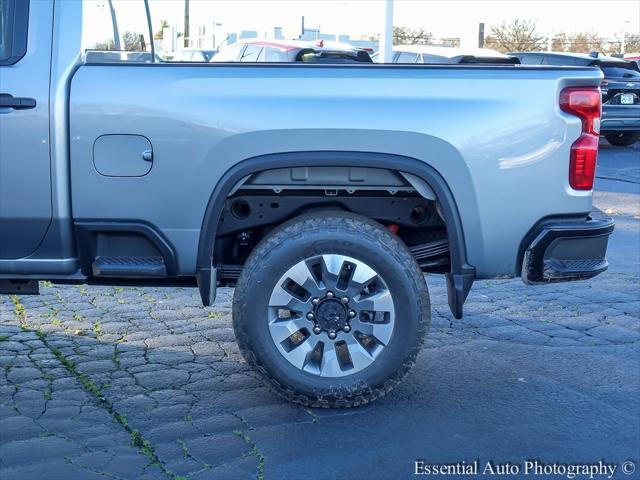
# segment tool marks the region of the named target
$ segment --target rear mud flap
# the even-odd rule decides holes
[[[463,315],[463,306],[473,283],[475,275],[473,273],[459,274],[448,273],[445,275],[447,287],[448,304],[455,319],[461,319]]]

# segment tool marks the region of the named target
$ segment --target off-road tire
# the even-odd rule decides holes
[[[297,217],[277,227],[262,239],[247,259],[236,286],[233,302],[233,326],[240,350],[247,363],[253,367],[272,390],[289,401],[311,407],[351,407],[366,404],[384,395],[400,382],[415,363],[430,324],[430,299],[424,276],[412,254],[402,240],[382,225],[365,217],[341,211],[323,211]],[[372,364],[357,373],[337,378],[326,378],[311,374],[290,364],[278,350],[268,331],[267,311],[270,294],[279,278],[294,264],[307,258],[325,254],[346,255],[368,264],[386,280],[397,317],[391,338],[383,351]]]

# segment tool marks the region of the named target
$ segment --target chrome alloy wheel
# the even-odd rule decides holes
[[[354,374],[371,365],[382,352],[392,338],[395,321],[395,313],[392,295],[382,277],[365,263],[348,256],[329,254],[314,257],[298,262],[285,273],[275,285],[269,301],[268,314],[270,335],[280,353],[294,366],[306,372],[323,377],[339,377]]]

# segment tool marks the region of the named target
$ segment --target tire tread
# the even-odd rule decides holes
[[[380,224],[368,218],[346,212],[333,211],[320,214],[316,213],[294,218],[276,228],[258,244],[247,260],[236,285],[233,304],[233,324],[241,354],[273,391],[290,402],[308,407],[331,408],[346,408],[360,406],[371,402],[383,396],[398,384],[414,365],[418,354],[422,349],[430,322],[430,304],[427,286],[419,266],[404,243]],[[254,276],[260,274],[262,261],[284,243],[298,236],[306,235],[309,231],[319,229],[324,231],[342,228],[353,229],[363,236],[375,240],[404,267],[408,279],[412,281],[418,308],[422,313],[417,333],[417,340],[412,346],[400,367],[379,387],[356,387],[346,392],[342,390],[314,398],[298,393],[292,388],[281,383],[268,372],[261,363],[249,346],[248,338],[242,323],[242,315],[238,315],[237,308],[248,301],[247,295],[251,293],[249,284]]]

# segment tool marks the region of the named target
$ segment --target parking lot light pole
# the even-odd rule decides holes
[[[380,38],[380,59],[381,63],[391,63],[393,56],[393,0],[385,0],[384,23]]]

